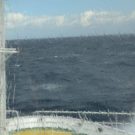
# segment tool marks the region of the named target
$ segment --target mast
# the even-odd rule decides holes
[[[6,124],[6,80],[5,65],[5,54],[1,52],[0,55],[0,135],[7,135]],[[5,36],[4,21],[4,0],[0,0],[0,49],[3,48],[5,48],[5,39],[4,34]]]
[[[5,14],[4,9],[5,11],[4,5],[4,1],[6,0],[0,0],[0,135],[7,135],[8,133],[6,127],[6,69],[5,67],[6,63],[5,65],[6,59],[6,54],[16,53],[17,51],[14,49],[10,48],[6,48],[5,43],[5,17],[4,19]]]

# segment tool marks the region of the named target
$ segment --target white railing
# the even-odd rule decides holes
[[[88,126],[85,127],[88,131],[91,126],[94,129],[92,130],[97,130],[98,127],[102,127],[106,133],[107,132],[111,131],[113,132],[118,131],[118,134],[120,131],[120,135],[130,135],[129,131],[124,130],[128,127],[132,127],[133,126],[133,122],[132,124],[135,114],[135,112],[127,113],[129,112],[102,112],[80,111],[47,111],[41,110],[43,111],[37,111],[33,112],[33,114],[29,116],[23,116],[19,115],[19,112],[15,110],[7,110],[7,113],[16,114],[8,120],[9,129],[10,131],[14,130],[19,130],[27,128],[45,128],[49,127],[56,128],[60,127],[65,129],[68,128],[69,128],[71,131],[73,126],[77,127],[74,129],[79,129],[79,125],[81,125],[85,126],[86,122]],[[102,117],[108,118],[108,120],[106,120],[100,119]],[[94,116],[95,119],[97,117],[97,121],[95,120],[90,119]],[[127,119],[123,119],[119,121],[119,118],[125,118]],[[114,135],[112,134],[107,134],[110,135]],[[133,133],[131,133],[131,135],[133,135]],[[98,120],[99,117],[99,122]]]
[[[41,114],[42,113],[46,114],[50,113],[57,114],[84,114],[88,115],[86,114],[95,115],[120,115],[131,116],[135,116],[135,112],[129,112],[131,113],[125,112],[111,112],[107,111],[109,112],[105,112],[99,111],[99,112],[85,111],[37,111],[33,112],[34,116],[36,114]]]
[[[7,110],[7,112],[6,110],[7,114],[15,114],[17,118],[18,116],[19,118],[19,112],[15,110]]]

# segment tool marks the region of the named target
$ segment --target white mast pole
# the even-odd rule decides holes
[[[1,52],[0,53],[0,135],[7,135],[6,124],[6,79],[5,64],[5,53]],[[4,14],[5,16],[4,12],[5,14],[4,9],[5,9],[4,6],[4,0],[0,0],[0,49],[3,48],[4,50],[5,46],[5,35],[4,20]]]
[[[6,54],[12,54],[17,53],[19,52],[15,50],[17,49],[11,48],[6,48],[5,43],[5,10],[4,12],[5,8],[5,3],[4,5],[5,0],[0,0],[0,135],[8,135],[8,132],[6,128]]]

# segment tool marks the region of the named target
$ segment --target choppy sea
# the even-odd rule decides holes
[[[9,109],[15,109],[24,112],[31,112],[37,110],[83,110],[98,111],[102,110],[107,111],[134,111],[135,107],[135,35],[106,35],[102,36],[80,37],[58,38],[36,39],[14,40],[7,41],[7,47],[14,47],[18,49],[19,53],[12,56],[7,60],[7,105]]]

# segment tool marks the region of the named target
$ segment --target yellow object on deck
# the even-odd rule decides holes
[[[19,131],[13,134],[14,135],[72,135],[72,133],[68,131],[62,131],[51,129],[53,130],[49,129],[42,129],[32,130],[28,129],[30,130]]]

